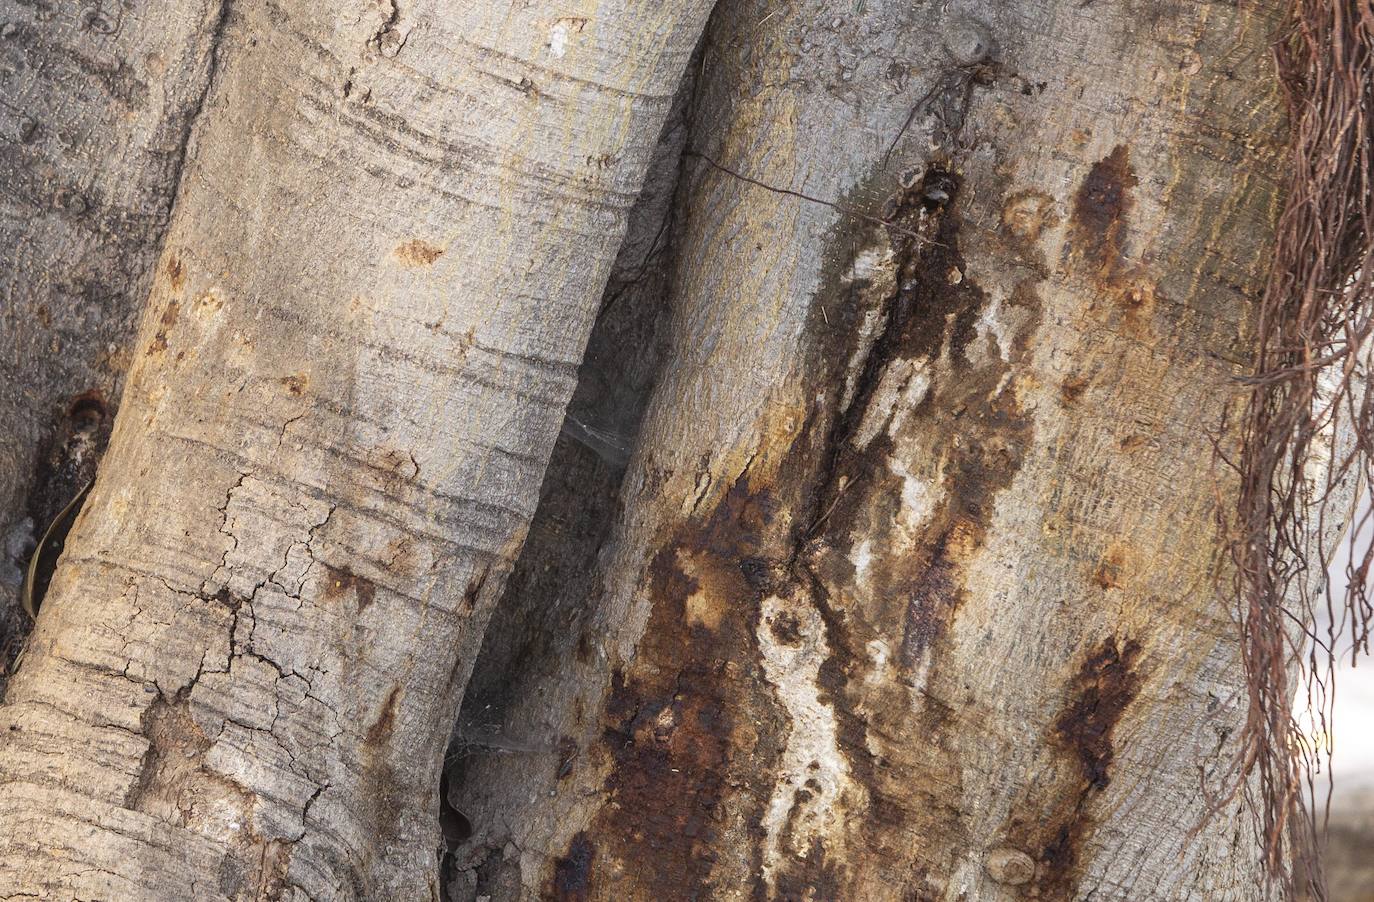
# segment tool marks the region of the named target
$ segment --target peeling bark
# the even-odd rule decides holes
[[[0,895],[138,899],[437,899],[437,789],[444,745],[488,616],[523,539],[601,291],[678,82],[710,4],[605,3],[575,26],[543,6],[291,2],[229,6],[203,111],[196,126],[109,449],[0,713]]]
[[[597,575],[576,621],[580,655],[515,659],[502,729],[562,738],[557,753],[472,757],[451,793],[476,830],[458,854],[473,870],[471,894],[510,898],[1261,899],[1256,840],[1234,805],[1193,835],[1207,806],[1199,781],[1227,762],[1243,680],[1225,594],[1216,585],[1215,501],[1236,488],[1205,467],[1267,265],[1281,172],[1282,120],[1266,50],[1277,6],[1075,3],[949,4],[950,9],[736,2],[720,7],[709,31],[675,249],[670,345],[621,494],[622,513],[598,553]],[[521,567],[566,566],[559,558],[530,557]]]

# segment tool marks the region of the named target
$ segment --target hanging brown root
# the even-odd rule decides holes
[[[1374,0],[1296,0],[1274,50],[1292,127],[1289,190],[1278,232],[1272,272],[1258,311],[1255,365],[1240,422],[1239,502],[1226,520],[1249,698],[1240,750],[1229,786],[1248,797],[1262,833],[1268,877],[1295,892],[1302,883],[1314,899],[1326,899],[1318,854],[1329,785],[1329,745],[1310,741],[1293,714],[1310,708],[1319,735],[1329,734],[1334,666],[1344,642],[1366,651],[1372,614],[1367,588],[1373,549],[1353,547],[1364,523],[1352,524],[1343,540],[1335,526],[1349,518],[1352,483],[1369,486],[1374,452],[1374,414],[1367,385],[1374,278]],[[1338,541],[1353,541],[1344,598],[1335,597],[1324,570]],[[1315,625],[1322,606],[1331,623],[1319,635]],[[1316,791],[1325,764],[1327,792]]]

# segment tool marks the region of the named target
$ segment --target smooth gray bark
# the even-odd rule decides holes
[[[522,542],[606,277],[680,75],[711,6],[704,0],[667,5],[626,0],[570,16],[548,4],[293,2],[232,5],[216,53],[217,69],[194,136],[109,450],[0,713],[0,895],[161,899],[286,898],[412,899],[438,896],[436,792],[445,742],[490,609]]]

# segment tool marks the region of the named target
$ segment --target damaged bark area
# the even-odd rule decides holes
[[[254,830],[253,815],[256,799],[250,790],[217,772],[206,759],[213,744],[192,718],[185,696],[169,700],[159,697],[143,714],[141,729],[149,742],[138,780],[124,801],[124,807],[152,815],[160,820],[176,823],[239,848],[239,855],[225,858],[225,865],[216,876],[217,890],[230,898],[253,894],[260,899],[280,898],[291,855],[291,843],[280,839],[264,839]],[[242,860],[258,865],[251,873],[234,866]]]
[[[1143,43],[1128,11],[1063,3],[851,14],[810,3],[779,11],[746,2],[719,7],[708,44],[675,245],[669,348],[578,618],[578,653],[568,660],[513,659],[522,700],[503,712],[504,729],[540,734],[541,752],[493,756],[455,785],[455,799],[475,823],[502,822],[456,852],[475,861],[464,899],[836,898],[917,899],[1117,898],[1121,887],[1146,888],[1140,898],[1252,899],[1258,851],[1231,808],[1193,834],[1208,806],[1198,784],[1236,727],[1237,664],[1230,623],[1214,591],[1214,499],[1227,492],[1204,467],[1252,297],[1263,283],[1280,149],[1276,98],[1254,99],[1269,18],[1253,9],[1184,14]],[[879,124],[837,137],[796,130],[830,121]],[[1249,96],[1244,116],[1216,115]],[[742,97],[738,83],[771,86]]]
[[[1120,642],[1113,636],[1086,657],[1068,689],[1068,700],[1054,722],[1049,742],[1062,750],[1066,759],[1057,777],[1038,788],[1045,810],[1036,818],[1024,822],[1015,817],[1008,822],[1007,833],[1017,848],[1038,850],[1033,859],[1039,867],[1025,878],[1043,899],[1069,897],[1074,893],[1083,841],[1093,828],[1091,801],[1109,786],[1115,752],[1113,732],[1128,706],[1134,701],[1140,689],[1141,677],[1138,670],[1141,647],[1131,639]]]

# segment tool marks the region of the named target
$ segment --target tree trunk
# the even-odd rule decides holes
[[[0,194],[6,207],[0,226],[0,423],[0,637],[0,686],[28,624],[16,602],[25,559],[41,531],[90,479],[108,432],[128,358],[128,346],[149,287],[151,271],[171,205],[191,125],[205,93],[221,5],[207,2],[178,2],[156,10],[110,2],[52,4],[0,2]]]
[[[601,291],[675,87],[710,5],[704,0],[666,5],[626,0],[563,16],[541,5],[324,3],[292,0],[228,8],[204,111],[197,125],[109,449],[0,713],[0,895],[135,899],[301,898],[409,899],[435,897],[436,796],[443,747],[489,610],[520,547]]]
[[[951,10],[843,2],[777,5],[739,0],[719,8],[707,39],[672,281],[670,344],[606,542],[579,559],[535,558],[520,565],[557,587],[597,561],[598,574],[561,641],[481,661],[474,683],[507,685],[484,700],[512,742],[507,754],[463,755],[451,796],[476,831],[458,853],[474,897],[578,899],[1261,899],[1257,842],[1235,804],[1204,824],[1204,781],[1227,763],[1243,681],[1226,593],[1217,584],[1216,504],[1236,488],[1207,462],[1244,355],[1251,303],[1262,288],[1278,208],[1284,129],[1267,48],[1279,4],[954,3]],[[528,612],[556,603],[548,588],[504,601]]]

